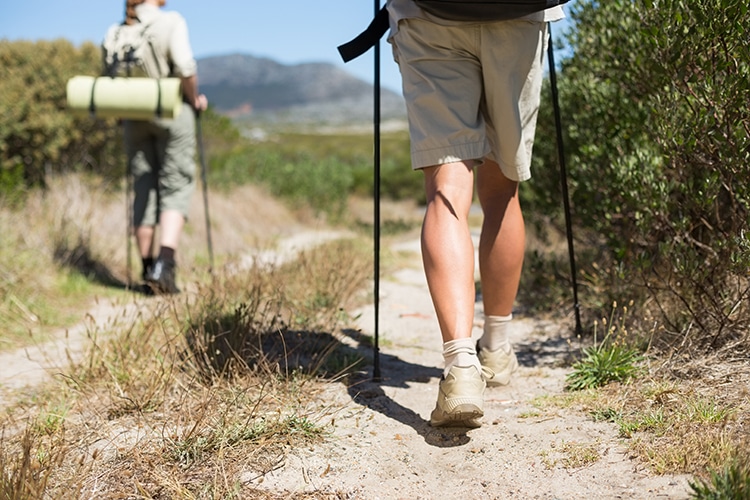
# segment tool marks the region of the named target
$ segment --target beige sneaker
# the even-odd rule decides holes
[[[519,365],[515,354],[511,347],[509,351],[504,350],[503,348],[493,351],[486,349],[481,349],[477,343],[477,354],[483,368],[486,368],[495,374],[492,377],[488,377],[486,384],[491,387],[503,385],[507,385],[510,381],[513,374],[517,372]]]
[[[486,385],[485,379],[474,366],[464,367],[454,366],[440,382],[436,408],[431,412],[430,423],[433,427],[452,426],[476,428],[481,426],[480,419],[483,415],[483,396]]]

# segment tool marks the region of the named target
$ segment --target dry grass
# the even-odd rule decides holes
[[[559,465],[566,469],[577,469],[582,468],[597,462],[601,457],[601,443],[597,442],[585,443],[563,441],[558,445],[553,446],[552,449],[544,451],[540,453],[542,462],[547,469],[553,469]]]
[[[4,326],[0,349],[13,349],[25,344],[44,342],[52,331],[74,324],[90,306],[94,296],[115,298],[121,295],[129,276],[136,282],[141,269],[134,243],[128,251],[126,195],[116,186],[106,185],[102,181],[75,175],[50,178],[48,190],[31,192],[22,210],[0,206],[0,321]],[[299,229],[299,217],[255,186],[243,186],[221,197],[209,194],[214,253],[218,267],[246,253],[249,248],[272,247],[278,239]],[[190,282],[205,279],[208,268],[207,234],[200,190],[197,190],[178,254],[179,280]]]
[[[337,242],[304,253],[300,260],[278,267],[255,268],[236,275],[222,275],[195,293],[164,300],[133,324],[120,325],[115,331],[91,330],[89,352],[55,384],[41,388],[35,397],[9,411],[0,423],[3,430],[0,452],[1,489],[7,498],[127,498],[220,498],[275,497],[254,488],[252,480],[282,465],[290,449],[322,440],[340,407],[328,400],[325,393],[330,380],[342,380],[363,357],[356,348],[341,344],[336,326],[366,280],[369,263],[366,253],[351,243]]]
[[[290,449],[324,440],[329,424],[341,407],[325,395],[331,381],[341,382],[364,361],[358,346],[344,343],[338,328],[348,320],[345,311],[363,300],[372,265],[370,249],[350,240],[336,241],[300,253],[296,260],[247,268],[239,264],[250,248],[271,249],[279,238],[299,230],[300,218],[255,187],[242,187],[210,202],[216,269],[214,276],[206,274],[207,250],[202,203],[195,203],[178,258],[181,265],[178,279],[189,285],[180,296],[143,302],[133,321],[89,322],[87,351],[56,379],[5,410],[0,420],[0,498],[285,498],[285,492],[272,494],[256,489],[253,480],[282,465]],[[7,231],[0,246],[0,318],[27,315],[15,322],[19,337],[5,347],[29,341],[22,332],[33,329],[32,342],[41,342],[46,327],[64,326],[82,315],[95,295],[130,297],[122,288],[128,270],[124,195],[78,176],[55,179],[48,193],[32,194],[22,214],[0,209],[0,222]],[[61,304],[60,293],[69,297],[70,318],[45,315],[45,304]],[[77,290],[59,287],[59,268],[68,268]],[[344,498],[345,494],[328,493],[307,498]],[[20,214],[31,222],[25,227],[15,223]]]
[[[750,371],[745,364],[741,366],[723,366],[721,377],[715,378],[710,376],[699,380],[680,380],[652,370],[651,376],[633,380],[626,384],[614,383],[595,390],[581,391],[537,400],[537,406],[541,409],[561,407],[575,408],[591,415],[593,419],[612,422],[618,427],[620,436],[635,458],[648,465],[657,474],[683,473],[705,477],[710,470],[720,470],[737,459],[743,463],[750,459],[748,452],[748,426],[750,422]]]
[[[712,354],[699,356],[693,349],[675,349],[666,357],[662,348],[649,350],[653,335],[637,334],[630,330],[629,316],[634,313],[627,308],[619,308],[615,305],[609,318],[601,321],[606,338],[616,344],[642,345],[647,354],[633,368],[637,367],[636,376],[607,384],[580,385],[588,390],[571,391],[536,401],[540,409],[563,407],[579,409],[591,415],[594,419],[613,423],[618,427],[620,437],[635,458],[648,465],[653,472],[660,474],[685,473],[707,478],[711,471],[720,471],[734,463],[750,463],[748,427],[750,423],[750,371],[745,354],[746,346],[738,348],[732,356],[725,350],[716,350]],[[581,368],[579,361],[568,376],[579,375],[593,367]]]

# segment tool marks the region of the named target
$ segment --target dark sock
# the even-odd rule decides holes
[[[160,250],[159,258],[164,261],[174,261],[175,259],[175,249],[168,247],[162,246]]]
[[[154,259],[153,257],[142,257],[142,264],[144,272],[145,272],[153,267]]]

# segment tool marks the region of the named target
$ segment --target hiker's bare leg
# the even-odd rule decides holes
[[[523,262],[525,246],[525,227],[518,196],[518,183],[505,177],[496,163],[491,161],[486,161],[477,170],[477,192],[484,214],[479,247],[479,263],[485,316],[506,316],[511,314],[518,290]]]
[[[473,162],[462,162],[424,168],[427,205],[421,235],[423,261],[426,277],[444,342],[471,337],[474,315],[475,290],[474,285],[474,248],[468,225],[468,216],[472,202],[474,185]]]
[[[141,258],[148,258],[152,257],[153,251],[153,245],[155,230],[155,226],[137,226],[134,231],[139,251]]]
[[[181,233],[184,227],[185,219],[182,213],[176,210],[166,210],[160,213],[160,243],[161,247],[167,247],[176,250],[178,246]]]

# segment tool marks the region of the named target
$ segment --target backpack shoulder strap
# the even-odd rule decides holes
[[[145,25],[142,30],[141,35],[148,46],[150,50],[150,54],[156,67],[157,77],[161,77],[163,74],[161,65],[159,61],[159,58],[154,47],[153,41],[149,32],[149,30],[153,23],[153,21],[150,23]]]
[[[145,64],[144,68],[149,76],[157,78],[162,76],[162,65],[156,53],[149,30],[153,23],[143,23],[139,21],[135,24],[129,25],[124,22],[110,27],[102,44],[104,60],[103,75],[115,77],[122,68],[127,72],[129,77],[132,64]],[[139,55],[138,59],[132,58]],[[129,50],[124,51],[125,47]]]
[[[348,62],[362,55],[375,45],[378,41],[389,29],[389,17],[385,5],[377,13],[372,21],[366,29],[356,37],[350,41],[339,46],[338,50],[344,61]]]

